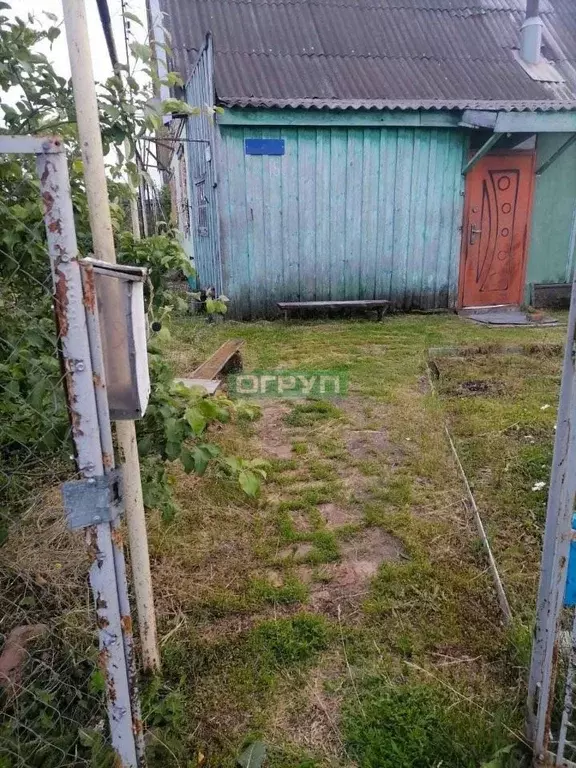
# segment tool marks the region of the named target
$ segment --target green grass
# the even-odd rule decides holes
[[[160,627],[166,634],[163,691],[174,691],[186,717],[158,726],[180,762],[197,764],[200,751],[210,766],[232,766],[244,745],[255,739],[266,741],[271,768],[387,768],[477,768],[494,758],[489,768],[520,767],[523,758],[514,745],[522,726],[525,670],[530,654],[530,636],[546,491],[532,491],[535,482],[548,479],[561,358],[540,345],[563,343],[564,328],[490,329],[448,315],[391,317],[380,323],[360,321],[202,325],[199,321],[175,320],[167,350],[178,375],[185,375],[229,337],[244,338],[244,369],[338,369],[347,371],[350,395],[337,401],[311,400],[290,403],[274,429],[292,451],[292,459],[273,459],[269,480],[261,500],[247,501],[220,478],[178,479],[175,487],[184,513],[168,530],[151,518],[152,551],[161,568]],[[380,529],[398,543],[402,556],[382,563],[372,581],[358,586],[353,609],[345,604],[325,617],[313,599],[318,590],[331,590],[346,547],[367,527]],[[505,630],[473,522],[462,504],[464,492],[443,432],[448,420],[486,524],[515,614],[514,628]],[[229,452],[251,457],[261,454],[261,424],[227,424],[216,437]],[[429,393],[425,365],[428,347],[471,346],[483,353],[439,360],[438,398]],[[326,503],[360,510],[357,522],[331,531],[320,511]],[[387,436],[377,451],[357,441],[367,430]],[[499,354],[500,347],[525,343],[529,355]],[[166,750],[151,765],[178,765]],[[303,556],[286,556],[285,549],[310,544]],[[272,568],[280,586],[269,581]]]
[[[437,768],[445,765],[454,768],[477,768],[509,743],[509,735],[504,724],[511,714],[503,710],[488,712],[480,711],[439,686],[432,684],[408,684],[393,685],[379,677],[365,679],[359,688],[357,701],[350,700],[345,710],[343,729],[349,752],[362,768],[397,768],[403,766],[417,768]]]

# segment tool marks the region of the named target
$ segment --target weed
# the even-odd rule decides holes
[[[250,647],[252,652],[268,662],[272,668],[278,668],[300,664],[310,663],[321,651],[327,649],[334,635],[334,631],[327,621],[321,617],[309,614],[302,614],[288,619],[283,619],[264,622],[254,629],[249,640]]]
[[[248,600],[257,604],[264,602],[285,604],[304,603],[308,600],[308,588],[301,582],[297,579],[292,577],[287,577],[281,586],[276,586],[264,579],[253,579],[248,590]]]
[[[335,419],[341,417],[342,413],[334,404],[328,401],[320,400],[310,400],[303,403],[295,404],[290,412],[284,416],[284,421],[289,425],[295,427],[301,427],[310,426],[315,423],[322,420]]]
[[[344,733],[348,748],[361,768],[436,768],[443,765],[452,768],[477,768],[481,762],[493,756],[510,739],[501,724],[502,713],[488,713],[467,707],[462,701],[456,702],[440,688],[430,685],[404,683],[396,686],[380,678],[369,678],[360,685],[359,700],[351,698],[344,711]]]

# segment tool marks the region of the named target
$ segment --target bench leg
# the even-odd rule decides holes
[[[383,312],[383,308],[381,307],[377,307],[376,312],[377,310],[377,320],[380,321],[382,320]]]
[[[288,323],[288,310],[284,310],[284,322]]]

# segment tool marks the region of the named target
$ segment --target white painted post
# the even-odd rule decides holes
[[[94,248],[96,258],[113,263],[116,259],[106,180],[98,111],[84,0],[62,0],[78,125]],[[135,448],[136,442],[134,421],[116,423],[119,447],[125,462],[123,473],[125,480],[125,508],[129,539],[132,569],[138,580],[134,582],[143,664],[146,671],[156,671],[159,667],[159,657],[156,635],[156,624],[142,493],[138,453]]]

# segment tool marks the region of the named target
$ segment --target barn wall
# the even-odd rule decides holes
[[[534,283],[559,283],[571,281],[569,265],[570,261],[568,253],[574,208],[576,201],[576,144],[571,145],[543,174],[536,178],[533,211],[531,239],[527,276],[528,287]],[[569,138],[571,134],[557,133],[543,133],[538,136],[536,168],[544,162]]]
[[[250,317],[274,314],[276,300],[391,299],[398,308],[430,308],[454,306],[456,299],[463,197],[462,163],[467,141],[465,133],[455,129],[429,128],[301,127],[243,127],[222,125],[219,152],[219,200],[225,293],[231,297],[231,310],[236,316]],[[244,138],[284,138],[284,156],[254,156],[244,154]]]

